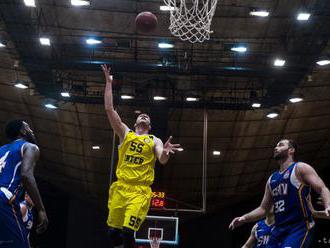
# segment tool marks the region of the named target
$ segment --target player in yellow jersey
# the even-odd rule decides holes
[[[130,130],[122,121],[118,114],[114,109],[113,105],[112,84],[112,78],[110,71],[106,64],[102,66],[106,81],[104,100],[105,108],[109,121],[115,133],[119,136],[120,142],[118,150],[119,156],[116,171],[118,180],[111,185],[109,192],[109,199],[108,203],[109,213],[107,224],[110,228],[109,234],[110,238],[110,247],[114,247],[114,241],[119,232],[123,232],[124,248],[133,248],[135,244],[134,235],[134,231],[137,231],[144,220],[148,212],[152,194],[150,186],[154,180],[154,167],[157,158],[161,164],[166,164],[169,158],[170,153],[175,153],[181,145],[177,144],[171,144],[171,136],[164,145],[161,140],[153,135],[148,134],[151,128],[150,117],[146,114],[140,114],[137,118],[134,126],[135,131]]]

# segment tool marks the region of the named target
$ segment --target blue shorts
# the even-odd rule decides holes
[[[280,227],[274,226],[276,227],[272,230],[269,242],[267,246],[267,248],[305,248],[309,247],[311,243],[314,230],[314,227],[308,228],[307,227],[305,222],[301,222],[303,223],[298,223],[293,225],[289,225],[284,227]]]
[[[19,206],[12,204],[8,204],[7,200],[3,200],[0,196],[0,248],[29,248],[29,243],[23,232],[24,228],[21,214]]]

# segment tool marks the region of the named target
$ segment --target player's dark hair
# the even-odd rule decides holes
[[[288,144],[290,148],[294,148],[295,150],[293,157],[293,159],[296,159],[298,149],[297,142],[296,144],[295,140],[291,139],[288,139]]]
[[[5,133],[7,138],[11,140],[13,140],[17,139],[20,134],[20,131],[23,126],[23,124],[24,120],[20,119],[16,119],[8,122],[5,127]]]

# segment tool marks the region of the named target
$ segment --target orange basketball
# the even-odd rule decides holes
[[[149,12],[140,12],[136,17],[135,21],[137,30],[143,33],[149,33],[155,30],[157,26],[158,21],[156,16],[153,13]]]

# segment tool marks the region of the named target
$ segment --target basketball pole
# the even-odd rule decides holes
[[[204,113],[203,140],[203,159],[202,164],[203,162],[202,179],[202,197],[203,203],[202,212],[205,213],[206,213],[207,201],[207,183],[206,179],[207,175],[207,143],[208,125],[208,114],[206,109],[204,107]]]

